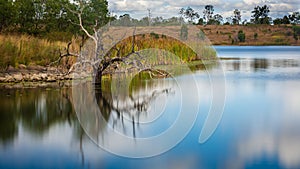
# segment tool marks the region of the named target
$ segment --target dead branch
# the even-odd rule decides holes
[[[66,51],[65,55],[64,53],[63,55],[62,52],[59,48],[59,54],[60,54],[58,59],[55,61],[50,63],[48,66],[53,66],[51,65],[59,64],[63,58],[68,57],[80,57],[80,55],[75,53],[70,52],[70,47],[72,43],[71,41],[70,41],[65,49]]]

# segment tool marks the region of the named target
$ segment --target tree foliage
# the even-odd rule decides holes
[[[206,22],[208,22],[212,19],[213,19],[214,10],[214,6],[212,5],[207,5],[203,8],[205,8],[203,12],[204,16],[203,17]]]
[[[15,15],[14,11],[16,11],[13,8],[13,1],[11,0],[0,0],[0,32],[5,28],[13,24],[13,19]]]
[[[246,38],[245,34],[241,29],[238,33],[238,38],[240,42],[245,42]]]
[[[265,5],[261,7],[260,6],[256,6],[252,12],[253,13],[252,17],[252,19],[253,17],[252,22],[256,24],[270,24],[270,20],[269,13],[270,11],[269,6]]]
[[[233,15],[232,20],[233,24],[238,25],[240,23],[241,19],[241,11],[239,9],[235,9],[233,12]]]
[[[47,36],[47,34],[57,32],[61,32],[68,33],[74,35],[81,34],[78,25],[77,13],[79,9],[82,9],[82,19],[85,25],[87,25],[89,31],[91,32],[92,28],[98,28],[102,26],[108,22],[108,4],[106,0],[75,0],[71,1],[67,0],[0,0],[0,31],[18,32],[21,33],[38,36]],[[81,8],[82,5],[85,8]]]
[[[187,9],[183,8],[181,9],[179,13],[181,14],[181,16],[185,17],[191,24],[192,22],[200,17],[198,13],[193,9],[190,7],[185,8]]]

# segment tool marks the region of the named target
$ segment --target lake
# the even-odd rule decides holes
[[[300,90],[300,47],[234,47],[216,46],[216,50],[224,71],[226,81],[225,90],[224,110],[221,118],[211,136],[203,144],[198,141],[210,111],[214,92],[221,95],[223,91],[212,91],[211,82],[207,71],[200,69],[173,79],[172,78],[141,81],[135,77],[128,80],[121,75],[104,83],[105,91],[98,91],[86,84],[70,88],[48,88],[0,89],[0,168],[133,168],[230,168],[300,168],[300,106],[299,102]],[[159,136],[170,128],[176,128],[176,120],[183,119],[179,125],[179,129],[174,131],[166,140],[166,144],[175,144],[173,146],[163,149],[160,142],[140,148],[146,152],[134,152],[140,138]],[[127,145],[125,141],[120,140],[111,132],[115,132],[121,136],[127,136],[137,141]],[[160,150],[164,153],[155,156],[147,154],[148,150],[154,153]],[[130,158],[122,156],[135,156],[142,154],[148,158]],[[97,105],[95,111],[91,107]],[[104,118],[98,118],[99,114]]]

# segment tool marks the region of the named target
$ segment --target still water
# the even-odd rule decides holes
[[[103,92],[95,92],[96,101],[107,124],[105,126],[91,115],[82,117],[75,113],[73,94],[71,88],[37,88],[15,89],[1,89],[0,96],[0,168],[160,168],[186,168],[195,169],[202,168],[206,169],[215,168],[300,168],[300,47],[215,47],[223,65],[226,79],[226,97],[223,117],[213,135],[203,144],[199,143],[198,138],[210,108],[212,93],[206,71],[200,70],[182,77],[188,88],[191,78],[195,80],[200,98],[198,114],[194,125],[188,135],[172,149],[158,156],[142,159],[134,159],[117,156],[101,149],[97,144],[101,144],[109,136],[107,132],[109,128],[134,138],[147,137],[161,133],[170,127],[178,115],[175,110],[179,109],[178,102],[180,97],[178,83],[169,79],[138,82],[133,79],[130,86],[117,86],[117,82],[106,83],[110,89]],[[87,121],[86,125],[95,127],[87,135],[81,124]],[[153,127],[142,126],[147,123],[153,123]],[[189,103],[193,103],[194,96],[191,94]],[[119,140],[107,140],[111,142],[116,142]],[[154,145],[148,149],[154,148],[159,145]],[[121,141],[118,145],[123,149]],[[192,104],[189,109],[195,109]],[[88,104],[90,100],[84,100]]]

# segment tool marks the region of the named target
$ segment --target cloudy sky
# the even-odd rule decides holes
[[[109,8],[112,13],[119,16],[119,15],[127,13],[131,15],[132,17],[140,19],[148,15],[147,9],[151,9],[152,17],[161,16],[167,18],[174,16],[179,16],[178,12],[182,7],[186,7],[190,6],[202,16],[203,14],[204,5],[210,4],[214,6],[215,10],[215,14],[217,13],[221,14],[224,18],[228,17],[232,15],[234,9],[240,9],[242,12],[242,20],[251,18],[251,12],[255,5],[261,5],[266,4],[270,6],[271,13],[269,14],[273,17],[281,17],[294,11],[300,11],[300,0],[108,0],[109,4]]]

